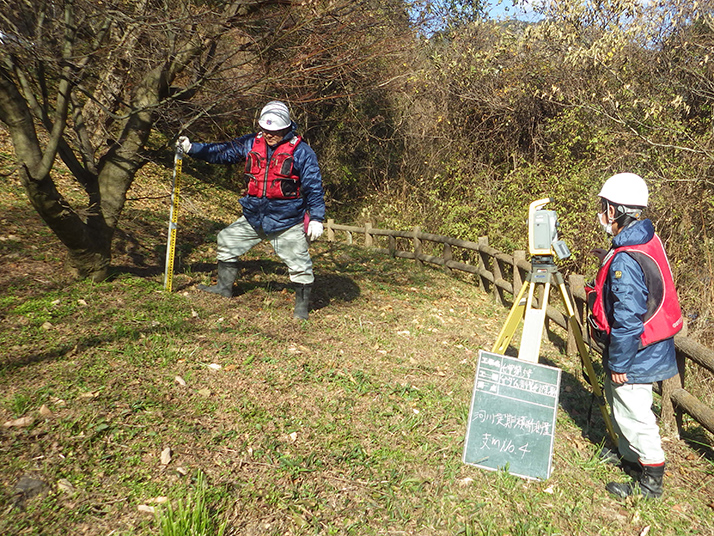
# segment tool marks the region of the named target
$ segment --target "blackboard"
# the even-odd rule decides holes
[[[479,351],[477,366],[463,457],[464,463],[490,470],[507,469],[511,474],[530,479],[547,479],[550,475],[561,374],[560,369],[483,351]]]

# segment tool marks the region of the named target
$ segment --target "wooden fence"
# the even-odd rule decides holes
[[[474,242],[421,232],[418,226],[411,231],[399,231],[374,228],[369,223],[362,227],[336,224],[330,218],[325,227],[327,241],[335,241],[337,232],[345,233],[345,242],[374,248],[378,251],[397,257],[412,259],[419,263],[427,263],[441,266],[448,271],[457,270],[477,275],[481,288],[490,293],[505,306],[509,306],[507,294],[512,301],[518,293],[532,265],[526,259],[526,251],[515,251],[512,257],[489,246],[487,237],[483,237]],[[685,372],[688,364],[706,369],[714,373],[714,351],[703,345],[683,335],[676,335],[675,343],[679,374],[655,386],[661,397],[661,419],[665,433],[678,437],[682,424],[682,414],[686,413],[714,435],[714,410],[687,391],[684,386]],[[586,301],[583,275],[572,274],[566,279],[574,299],[581,325],[585,325]],[[577,355],[577,349],[574,337],[570,331],[565,313],[557,308],[547,305],[547,319],[566,331],[567,355]],[[592,348],[599,352],[597,346],[593,344]],[[432,254],[424,253],[425,248]],[[548,321],[546,328],[551,328]]]

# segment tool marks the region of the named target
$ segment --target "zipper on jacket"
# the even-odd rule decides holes
[[[266,146],[266,153],[269,153],[271,155],[267,158],[266,169],[263,182],[263,188],[262,197],[267,197],[268,178],[269,174],[269,169],[278,148],[281,145],[285,143],[285,141],[279,143],[271,152],[271,148],[265,140]],[[266,158],[268,155],[266,154]]]

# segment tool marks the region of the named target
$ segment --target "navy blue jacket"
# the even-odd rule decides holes
[[[644,384],[671,378],[678,372],[673,338],[667,339],[640,349],[640,337],[644,330],[643,319],[647,310],[646,302],[648,293],[643,271],[635,259],[625,252],[620,252],[615,255],[609,268],[603,291],[605,309],[611,328],[610,337],[603,356],[603,363],[606,370],[627,374],[627,383]],[[654,226],[649,219],[634,221],[615,236],[612,241],[612,248],[647,243],[654,235]]]
[[[325,206],[321,175],[316,155],[304,140],[296,146],[294,153],[294,171],[299,178],[302,197],[295,199],[269,199],[264,197],[246,196],[240,199],[245,218],[257,230],[261,229],[266,233],[273,233],[285,230],[302,222],[306,211],[309,211],[311,220],[324,221],[325,215]],[[252,148],[256,134],[248,134],[228,142],[216,143],[192,143],[189,156],[216,164],[226,164],[243,163]],[[296,126],[293,122],[291,132],[286,135],[281,144],[293,138]],[[275,150],[268,147],[269,158]]]

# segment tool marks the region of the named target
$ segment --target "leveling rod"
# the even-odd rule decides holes
[[[168,227],[168,239],[166,257],[164,284],[164,289],[169,292],[172,292],[176,240],[178,225],[177,226],[178,217],[180,194],[180,180],[182,169],[182,160],[183,154],[180,148],[177,147],[174,160],[170,215]]]

